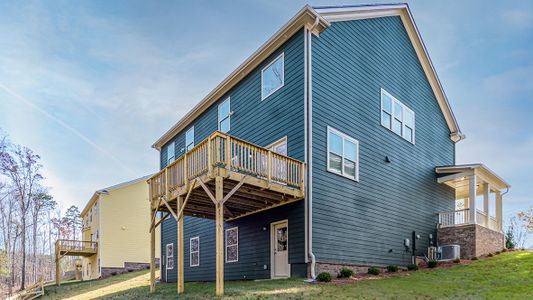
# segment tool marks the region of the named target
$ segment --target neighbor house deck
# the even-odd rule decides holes
[[[183,216],[207,218],[216,220],[217,295],[221,295],[223,290],[223,222],[232,220],[296,201],[304,199],[304,182],[305,166],[302,162],[268,149],[217,131],[201,142],[149,179],[151,208],[152,258],[151,289],[155,289],[154,257],[155,227],[171,215],[178,223],[178,292],[183,291]],[[156,222],[157,212],[163,212],[164,216]]]
[[[81,256],[88,257],[97,254],[98,248],[98,243],[91,241],[76,240],[58,239],[55,243],[55,250],[56,272],[56,284],[60,286],[60,259],[65,256]]]

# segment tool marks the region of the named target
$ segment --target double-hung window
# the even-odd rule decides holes
[[[381,92],[381,124],[398,135],[402,137],[409,142],[414,143],[415,137],[415,116],[414,112],[386,91],[382,89]]]
[[[238,260],[238,227],[234,227],[232,228],[226,229],[225,234],[225,238],[226,246],[225,244],[226,252],[226,262],[228,263],[233,262],[237,262]]]
[[[192,267],[199,266],[200,264],[200,246],[199,237],[195,237],[190,239],[190,266]]]
[[[166,245],[166,269],[173,269],[174,267],[174,261],[173,252],[174,254],[173,247],[173,243],[171,243]]]
[[[167,165],[168,165],[174,161],[175,157],[175,144],[173,140],[167,147]]]
[[[186,144],[185,142],[186,147],[185,149],[186,151],[190,151],[193,147],[194,149],[194,126],[191,127],[191,128],[187,130],[185,138]]]
[[[230,98],[225,99],[222,103],[218,105],[218,130],[224,133],[225,133],[229,132],[230,128],[230,118],[231,114],[230,105]]]
[[[270,96],[284,85],[284,53],[283,53],[277,57],[261,71],[261,90],[262,100],[263,100]]]
[[[359,181],[359,142],[335,129],[328,127],[327,132],[327,152],[328,158],[327,165],[328,171],[332,172],[356,181]]]

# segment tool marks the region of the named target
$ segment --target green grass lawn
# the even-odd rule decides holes
[[[270,299],[274,298],[289,299],[533,299],[533,252],[510,252],[473,262],[468,265],[400,273],[396,276],[341,284],[314,284],[304,283],[302,279],[251,281],[229,281],[225,283],[226,299]],[[48,286],[44,299],[143,299],[147,298],[158,299],[177,299],[176,284],[158,284],[155,294],[149,294],[149,275],[146,270],[112,277],[104,280],[64,285],[58,288]],[[183,299],[199,299],[214,298],[214,283],[186,283]]]

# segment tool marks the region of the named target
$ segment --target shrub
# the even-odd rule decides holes
[[[496,254],[497,255],[498,255],[502,252],[498,251],[494,253]]]
[[[472,257],[471,260],[475,261],[479,259],[478,257]]]
[[[458,258],[457,258],[452,261],[455,263],[459,263],[462,261]]]
[[[342,268],[339,272],[338,277],[341,278],[350,278],[355,273],[350,269],[346,268]]]
[[[135,270],[131,269],[126,270],[129,272],[133,272]]]
[[[318,274],[316,278],[318,281],[323,282],[330,282],[332,278],[331,279],[331,274],[327,272],[323,272],[319,274]]]
[[[488,257],[493,257],[494,256],[491,252],[490,254],[489,252]]]
[[[112,271],[111,276],[113,276],[117,275],[117,272],[113,272]]]
[[[429,268],[433,268],[437,267],[438,263],[439,262],[435,260],[431,260],[429,261],[428,262],[428,266]]]
[[[505,247],[502,251],[503,252],[507,252],[508,251]]]
[[[392,273],[393,272],[397,272],[398,270],[398,266],[394,265],[390,265],[388,266],[387,267],[387,271]]]
[[[408,264],[407,267],[407,269],[411,271],[415,271],[418,270],[418,266],[415,264]]]
[[[368,274],[377,275],[378,275],[382,272],[377,268],[373,267],[369,268],[368,269]]]

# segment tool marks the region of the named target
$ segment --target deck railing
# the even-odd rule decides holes
[[[304,163],[268,149],[217,131],[153,176],[149,180],[150,187],[153,200],[165,195],[168,186],[168,191],[173,191],[186,185],[190,181],[199,176],[208,173],[215,167],[225,168],[230,171],[242,173],[272,182],[300,189],[304,187]]]
[[[97,248],[97,242],[89,241],[60,239],[56,241],[56,246],[59,251],[67,251],[88,252],[96,252]]]
[[[452,211],[442,212],[438,214],[439,219],[439,223],[441,227],[446,227],[460,225],[469,223],[469,209],[461,209],[463,210],[458,210]]]

